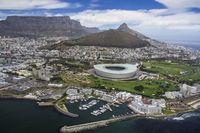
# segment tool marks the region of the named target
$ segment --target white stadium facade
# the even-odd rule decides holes
[[[136,75],[137,69],[138,64],[96,64],[98,65],[94,65],[94,73],[98,76],[109,79],[117,79],[121,80],[120,79],[124,80],[133,78]]]

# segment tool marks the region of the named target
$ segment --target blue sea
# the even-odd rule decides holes
[[[79,112],[80,118],[70,118],[63,115],[59,113],[52,107],[38,107],[36,102],[32,101],[22,100],[0,100],[0,133],[59,133],[60,128],[65,125],[72,125],[92,121],[99,119],[104,119],[110,117],[111,112],[106,113],[102,116],[98,118],[90,115],[88,111],[83,112]],[[108,126],[103,128],[98,129],[84,132],[85,133],[200,133],[200,111],[196,111],[191,113],[187,113],[181,116],[184,118],[182,120],[164,119],[166,120],[143,119],[131,120],[123,122],[119,122]],[[127,106],[123,106],[118,108],[115,113],[127,112],[128,110]],[[78,104],[68,105],[71,110],[73,107],[73,112],[78,112],[77,108]]]
[[[200,50],[200,42],[198,46],[197,44],[194,45],[190,44],[192,45],[188,44],[183,44],[183,46],[191,48],[195,50]]]
[[[195,50],[200,50],[200,42],[198,41],[174,41],[170,40],[166,40],[163,42],[168,42],[168,43],[181,45],[186,47],[191,48]]]

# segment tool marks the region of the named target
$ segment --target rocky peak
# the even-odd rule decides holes
[[[118,29],[119,30],[123,30],[130,29],[126,23],[124,23],[120,25]]]
[[[134,30],[131,29],[131,27],[130,29],[126,23],[122,23],[124,24],[121,24],[117,30],[125,32],[137,37],[143,40],[146,39],[147,39],[149,38],[144,35]]]

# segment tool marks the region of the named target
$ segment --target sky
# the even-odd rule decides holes
[[[127,23],[131,28],[144,34],[152,38],[157,39],[162,41],[179,42],[183,43],[200,45],[200,0],[0,0],[0,20],[4,20],[8,16],[50,16],[69,16],[73,19],[80,21],[82,25],[90,27],[97,27],[104,30],[107,29],[116,28],[123,23]]]

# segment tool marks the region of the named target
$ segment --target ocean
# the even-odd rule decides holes
[[[176,44],[181,45],[186,47],[191,48],[195,50],[200,50],[200,42],[198,41],[177,41],[169,40],[165,40],[163,41],[171,44]]]
[[[68,105],[68,107],[74,110],[69,110],[80,114],[80,118],[70,118],[63,115],[59,113],[52,107],[40,107],[33,101],[26,100],[22,100],[0,99],[0,133],[59,133],[60,128],[65,125],[69,125],[78,124],[86,122],[94,121],[111,117],[112,112],[108,112],[107,112],[100,117],[91,116],[89,113],[92,109],[87,111],[82,111],[82,112],[77,109],[79,103]],[[86,133],[112,133],[110,132],[117,133],[200,133],[200,110],[192,113],[188,113],[184,115],[184,120],[173,120],[171,119],[161,120],[145,119],[131,120],[123,122],[119,122],[106,127],[95,130],[83,132]],[[124,104],[121,107],[114,109],[117,110],[113,112],[115,115],[125,113],[131,111]],[[99,106],[103,105],[105,103],[101,102]]]
[[[200,50],[200,42],[198,46],[198,44],[193,45],[187,44],[183,44],[183,46],[194,49],[195,50]]]

